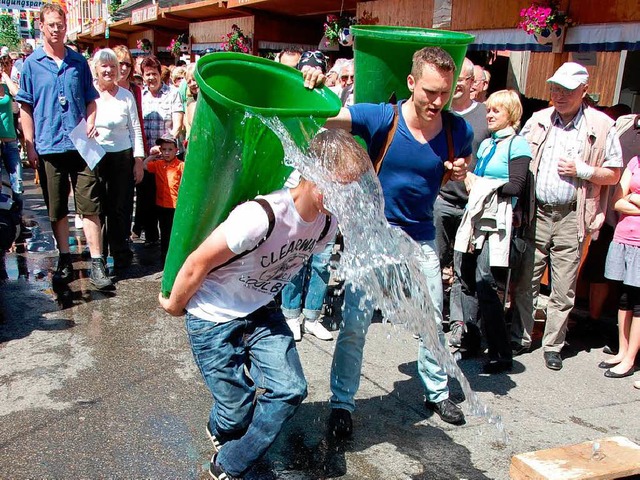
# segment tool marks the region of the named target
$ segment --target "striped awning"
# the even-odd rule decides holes
[[[628,23],[619,23],[580,25],[568,28],[563,50],[569,52],[640,50],[640,23],[630,22]],[[499,50],[551,52],[551,45],[539,45],[533,36],[527,34],[521,29],[514,28],[511,29],[477,30],[465,32],[475,36],[474,42],[469,46],[469,50]]]

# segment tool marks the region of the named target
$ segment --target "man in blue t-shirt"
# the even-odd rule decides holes
[[[77,151],[69,136],[72,130],[85,118],[87,125],[87,136],[92,137],[96,135],[95,124],[96,99],[100,95],[93,85],[91,73],[87,62],[83,56],[65,47],[66,17],[64,10],[58,4],[44,4],[40,12],[40,25],[43,36],[43,45],[25,60],[20,79],[20,89],[15,99],[22,105],[20,116],[29,163],[39,171],[43,193],[54,235],[60,254],[57,269],[52,278],[54,286],[61,286],[73,280],[73,267],[69,248],[68,197],[73,186],[77,212],[83,215],[83,229],[92,259],[91,264],[90,283],[99,289],[113,289],[113,285],[106,273],[101,249],[100,188],[96,175]]]
[[[473,130],[463,118],[443,111],[450,97],[455,73],[455,65],[450,55],[440,47],[426,47],[414,53],[412,69],[406,81],[412,97],[399,103],[397,127],[378,173],[385,200],[385,215],[390,224],[401,228],[422,247],[424,254],[423,266],[435,314],[441,341],[444,346],[444,336],[441,325],[443,297],[439,259],[435,246],[435,230],[433,220],[433,207],[446,169],[452,169],[452,179],[464,179],[472,151]],[[354,396],[358,390],[365,336],[373,314],[373,305],[368,301],[364,310],[358,307],[363,292],[346,288],[342,323],[335,350],[331,373],[332,411],[329,421],[329,430],[337,437],[348,437],[352,431],[351,413],[355,410]],[[326,128],[343,128],[365,140],[371,158],[376,159],[387,143],[387,137],[394,122],[394,107],[389,104],[357,104],[342,110],[337,116],[327,121]],[[418,363],[418,371],[425,388],[427,408],[435,411],[446,423],[464,424],[464,415],[461,409],[450,400],[446,374],[420,340]],[[323,82],[323,75],[304,68],[305,86],[312,87]],[[449,151],[447,129],[451,133],[453,148],[452,157]]]

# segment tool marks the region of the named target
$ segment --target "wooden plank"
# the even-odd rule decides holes
[[[327,13],[350,12],[356,11],[356,0],[228,0],[227,4],[227,8],[231,9],[240,8],[249,9],[252,11],[260,10],[280,14],[286,14],[292,16],[300,16],[323,15]]]
[[[516,28],[520,20],[519,12],[524,8],[528,8],[531,4],[531,0],[504,0],[500,1],[490,0],[452,0],[452,29],[459,31],[481,29],[491,29]],[[560,7],[568,8],[568,0],[560,0]]]
[[[215,43],[223,41],[223,37],[232,30],[232,25],[235,24],[242,30],[244,34],[253,38],[254,36],[254,16],[238,17],[230,19],[224,19],[207,21],[189,24],[189,33],[192,38],[192,43]]]
[[[640,474],[640,446],[634,443],[625,437],[617,436],[595,441],[591,441],[569,446],[564,446],[516,455],[512,459],[510,470],[510,479],[515,480],[610,480]],[[599,448],[594,452],[594,445],[597,441]]]
[[[589,73],[590,78],[589,83],[589,93],[598,93],[600,96],[599,105],[608,106],[612,106],[614,96],[618,70],[620,59],[620,51],[616,52],[597,52],[597,65],[586,67]]]
[[[522,92],[526,97],[546,100],[550,99],[550,93],[547,81],[561,64],[572,59],[569,53],[557,54],[542,52],[531,52],[530,57],[530,62],[527,76],[526,91]],[[596,66],[585,66],[590,75],[588,93],[596,93],[600,95],[599,105],[606,106],[612,105],[615,91],[616,77],[620,60],[620,52],[596,52]]]
[[[360,2],[357,5],[357,16],[361,17],[364,11],[370,12],[373,18],[378,17],[380,25],[404,26],[430,28],[433,22],[434,4],[434,0],[376,0]]]
[[[615,0],[611,1],[593,0],[581,0],[578,2],[572,2],[569,12],[571,18],[579,24],[592,24],[622,22],[635,22],[640,21],[640,0]]]
[[[293,44],[304,44],[317,46],[323,34],[322,23],[303,17],[298,17],[294,23],[290,17],[279,16],[272,14],[266,14],[262,12],[258,12],[255,16],[255,42],[279,42]]]

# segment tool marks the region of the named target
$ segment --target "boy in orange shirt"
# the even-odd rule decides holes
[[[168,249],[170,236],[172,228],[179,188],[184,169],[184,163],[177,159],[178,147],[177,140],[171,136],[164,136],[156,139],[156,145],[160,147],[160,154],[152,154],[144,160],[144,169],[155,175],[156,191],[156,206],[158,213],[162,259],[164,263]]]

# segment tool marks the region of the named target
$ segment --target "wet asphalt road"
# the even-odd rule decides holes
[[[41,251],[13,252],[6,257],[9,279],[0,289],[0,479],[158,478],[175,479],[206,479],[211,449],[203,428],[211,405],[209,395],[192,360],[182,320],[168,316],[157,305],[160,275],[159,251],[145,249],[135,242],[136,263],[111,294],[93,291],[86,276],[81,234],[74,259],[77,278],[65,292],[53,292],[49,278],[57,257],[46,238],[49,227],[40,194],[27,173],[27,216],[41,227]],[[449,426],[423,408],[421,386],[416,373],[417,344],[409,332],[376,322],[369,332],[352,440],[337,443],[325,437],[325,421],[329,413],[329,370],[334,344],[306,336],[298,346],[309,385],[309,396],[269,453],[268,460],[282,479],[508,479],[510,457],[517,453],[622,434],[640,444],[640,391],[632,388],[634,377],[608,380],[596,366],[603,357],[599,339],[572,336],[562,372],[552,372],[544,368],[541,349],[518,358],[512,375],[480,375],[482,361],[468,358],[459,362],[480,397],[502,416],[511,442],[502,445],[494,427],[473,416],[462,427]],[[460,401],[462,391],[452,382],[452,395]],[[338,319],[326,319],[328,325]]]

